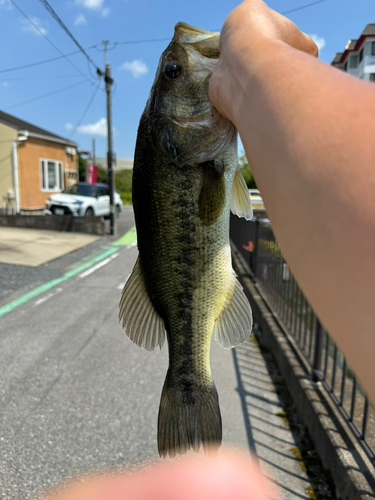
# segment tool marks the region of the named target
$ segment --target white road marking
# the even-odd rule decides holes
[[[56,294],[57,293],[62,291],[62,288],[57,288],[55,292],[51,293],[39,299],[35,302],[34,306],[40,305],[42,303],[46,301]]]
[[[46,301],[54,295],[53,293],[49,293],[49,294],[39,299],[35,302],[34,306],[37,306]]]
[[[97,264],[93,266],[87,270],[80,274],[79,273],[79,278],[83,278],[94,272],[98,269],[109,263],[112,260],[118,256],[119,256],[119,252],[116,253],[103,260]]]
[[[117,289],[122,290],[124,287],[130,276],[130,274],[125,278],[125,282],[121,283],[117,286]]]

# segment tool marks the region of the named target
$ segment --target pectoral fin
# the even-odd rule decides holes
[[[119,320],[128,337],[137,345],[151,351],[158,345],[162,347],[165,340],[165,329],[163,320],[157,313],[152,304],[147,291],[140,262],[138,258],[131,274],[123,290],[120,302]]]
[[[235,284],[232,296],[218,318],[215,322],[214,333],[215,340],[223,347],[229,349],[238,345],[248,339],[252,329],[252,313],[250,305],[238,280],[235,278]]]
[[[247,220],[252,220],[253,214],[249,193],[246,183],[241,172],[239,168],[237,168],[233,183],[230,208],[232,212],[239,217],[243,217]]]

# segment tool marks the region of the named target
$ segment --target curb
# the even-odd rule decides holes
[[[311,369],[299,351],[293,339],[268,303],[267,299],[255,281],[251,278],[249,270],[243,259],[232,243],[232,252],[233,266],[243,287],[252,308],[254,320],[259,326],[261,330],[259,341],[272,352],[281,373],[284,378],[300,419],[307,427],[324,467],[330,471],[335,484],[337,497],[343,500],[369,500],[375,498],[375,471],[374,466],[362,449],[360,445],[320,382],[313,382],[310,374]]]
[[[5,227],[11,227],[50,230],[72,232],[76,232],[88,234],[94,234],[102,236],[106,234],[106,230],[104,218],[99,216],[85,217],[75,217],[71,215],[0,215],[0,226]]]

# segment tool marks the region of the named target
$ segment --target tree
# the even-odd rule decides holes
[[[257,187],[252,173],[250,168],[246,157],[244,153],[239,157],[239,164],[241,172],[249,189],[257,189]]]
[[[87,160],[85,159],[81,156],[78,157],[79,169],[79,181],[85,181],[86,179],[86,170]]]
[[[102,166],[98,166],[97,177],[97,182],[107,184],[108,182],[108,176],[107,169]]]

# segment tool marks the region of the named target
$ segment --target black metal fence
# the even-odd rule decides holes
[[[262,290],[273,307],[277,312],[280,319],[294,339],[311,367],[311,374],[315,381],[320,380],[369,457],[375,465],[375,410],[370,406],[366,396],[345,358],[321,324],[298,285],[285,260],[272,230],[270,222],[266,219],[247,221],[232,215],[231,222],[231,239],[249,267]]]

